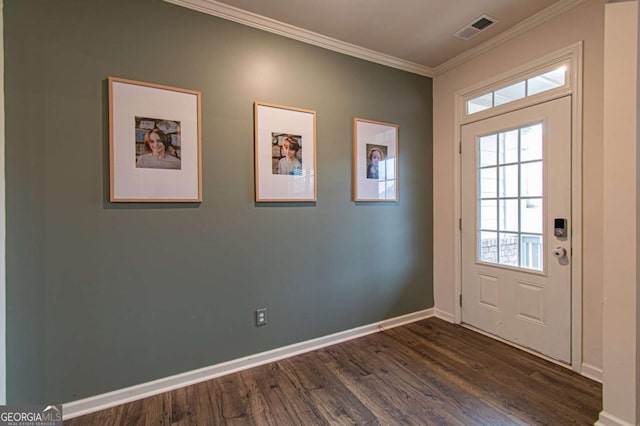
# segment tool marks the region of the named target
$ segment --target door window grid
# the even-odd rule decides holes
[[[542,123],[532,125],[509,131],[485,136],[478,139],[478,232],[477,257],[479,261],[542,271],[543,267],[543,226]]]

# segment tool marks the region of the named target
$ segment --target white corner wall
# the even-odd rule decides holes
[[[604,368],[603,393],[603,408],[597,424],[609,426],[634,426],[640,424],[640,362],[638,301],[639,297],[638,280],[639,253],[638,248],[638,197],[640,186],[638,182],[638,151],[640,112],[638,105],[639,36],[640,8],[637,1],[608,3],[605,10],[604,61],[604,220],[603,362]]]
[[[454,140],[455,93],[492,77],[584,40],[583,107],[583,288],[583,345],[582,352],[583,370],[587,370],[591,376],[598,378],[602,370],[602,333],[603,221],[603,141],[603,65],[604,5],[601,0],[588,0],[581,5],[497,47],[492,50],[434,78],[433,88],[434,108],[434,173],[433,177],[434,199],[434,292],[436,312],[453,315],[456,298],[454,292],[454,242],[459,236],[454,227],[457,222],[454,195],[454,161],[458,161],[457,154],[458,142]]]

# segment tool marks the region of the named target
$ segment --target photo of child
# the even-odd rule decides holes
[[[302,149],[301,144],[303,138],[299,135],[295,135],[283,133],[272,133],[272,174],[281,175],[302,175]]]
[[[377,179],[384,178],[385,174],[383,169],[381,174],[381,168],[384,167],[384,161],[387,156],[387,146],[382,145],[366,144],[366,151],[367,155],[365,160],[366,162],[366,175],[367,179]]]
[[[135,116],[135,141],[136,145],[135,156],[136,168],[171,169],[181,169],[181,156],[180,125],[180,121]]]

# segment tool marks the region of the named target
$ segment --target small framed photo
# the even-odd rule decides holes
[[[384,201],[391,202],[398,201],[398,125],[359,118],[354,118],[354,154],[353,177],[353,201]]]
[[[259,102],[255,102],[255,192],[256,202],[316,202],[317,186],[315,137],[316,133],[315,111]]]
[[[109,109],[110,131],[109,137],[110,165],[110,201],[115,202],[202,202],[201,155],[201,92],[119,78],[109,77]]]

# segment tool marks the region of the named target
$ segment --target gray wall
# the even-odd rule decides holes
[[[432,307],[432,79],[355,59],[155,0],[5,0],[7,255],[8,402],[66,402]],[[199,204],[112,204],[108,202],[108,105],[106,78],[110,75],[202,91],[203,202]],[[314,204],[256,205],[254,201],[253,144],[253,102],[257,100],[316,110],[317,116],[318,201]],[[352,119],[356,116],[399,124],[400,202],[389,204],[351,202]],[[253,325],[253,311],[261,306],[269,309],[269,326],[259,328]]]

